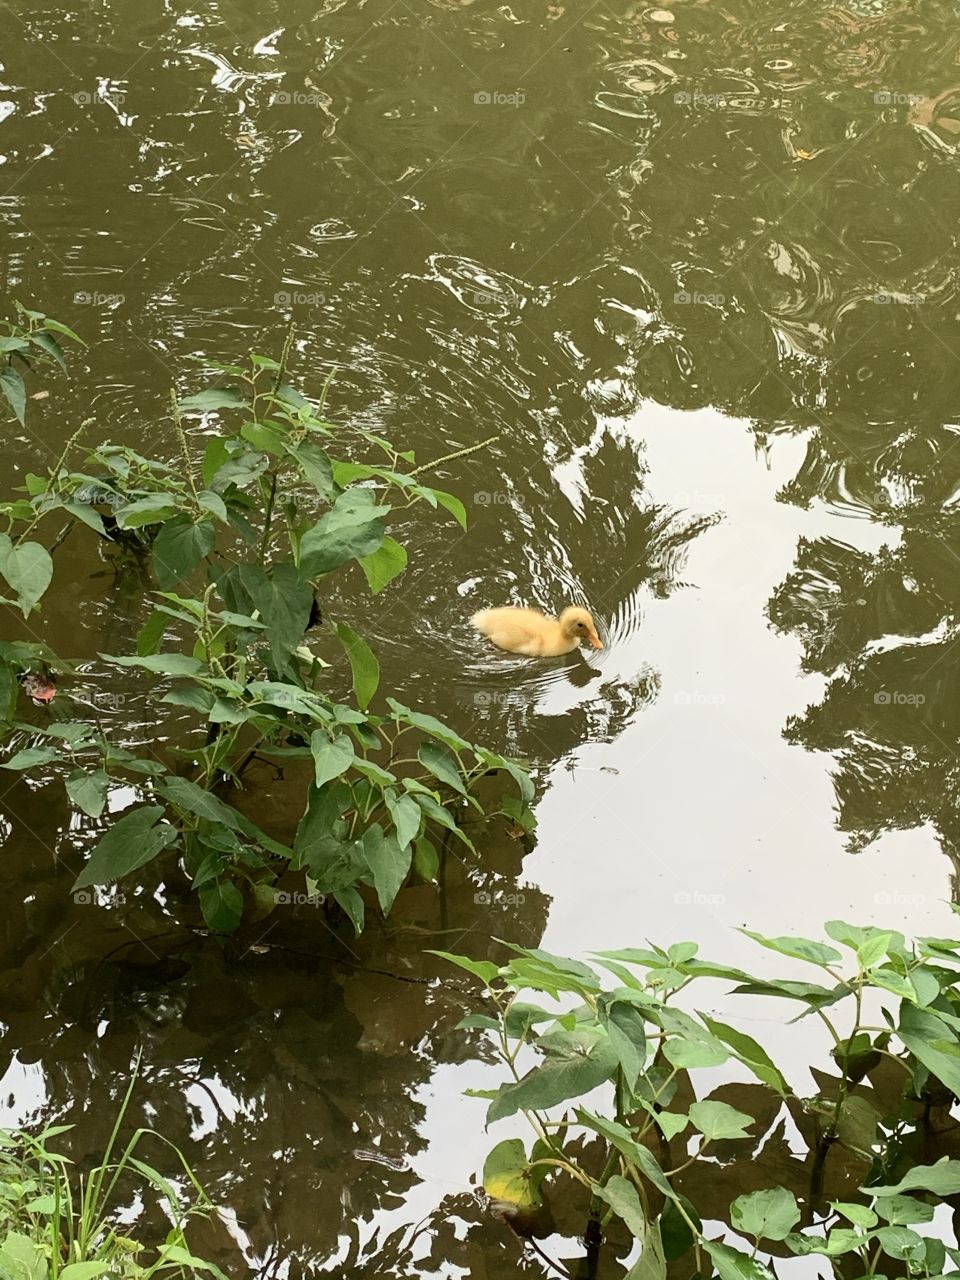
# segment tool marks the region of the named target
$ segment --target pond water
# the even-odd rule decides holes
[[[547,1275],[477,1203],[474,1177],[491,1142],[464,1087],[491,1082],[480,1043],[452,1029],[473,997],[422,952],[429,946],[494,955],[498,937],[567,953],[691,937],[731,963],[750,963],[753,949],[734,927],[815,934],[830,916],[931,933],[950,932],[960,845],[960,648],[960,298],[956,246],[960,199],[960,36],[954,7],[936,0],[849,3],[677,0],[665,9],[617,0],[221,0],[111,0],[58,6],[10,2],[0,52],[0,226],[4,292],[73,326],[90,345],[5,434],[6,489],[51,463],[83,417],[97,436],[176,456],[166,411],[169,389],[201,386],[202,361],[277,349],[291,315],[298,325],[296,371],[313,394],[334,367],[331,417],[377,429],[426,460],[495,437],[486,449],[437,473],[469,507],[469,533],[428,511],[405,528],[409,570],[372,602],[358,573],[337,608],[377,649],[385,688],[538,769],[537,844],[489,832],[482,878],[454,866],[444,891],[406,890],[387,924],[353,943],[308,907],[286,909],[227,945],[184,928],[146,892],[74,903],[68,890],[92,832],[69,818],[59,782],[3,784],[5,903],[0,958],[5,1110],[14,1119],[77,1122],[79,1153],[102,1147],[136,1047],[145,1053],[137,1106],[187,1151],[213,1197],[228,1208],[251,1275]],[[57,553],[61,591],[37,625],[56,650],[81,659],[86,692],[121,737],[142,742],[168,732],[150,699],[106,674],[95,655],[128,643],[145,616],[142,595],[79,536]],[[490,655],[466,624],[477,607],[516,601],[556,611],[572,600],[590,604],[608,642],[602,653],[538,665]],[[296,813],[266,770],[250,792],[260,820],[283,832]],[[231,1240],[215,1234],[208,1250],[226,1260]],[[5,610],[5,636],[24,632]]]

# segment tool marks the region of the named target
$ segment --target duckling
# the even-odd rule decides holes
[[[503,650],[528,656],[548,657],[570,653],[586,641],[597,650],[603,649],[592,615],[586,610],[578,607],[567,607],[557,619],[549,618],[536,610],[510,606],[479,611],[471,619],[472,625],[495,645]]]

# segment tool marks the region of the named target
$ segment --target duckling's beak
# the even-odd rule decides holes
[[[601,650],[605,647],[595,632],[589,636],[589,640],[592,647],[597,650]]]

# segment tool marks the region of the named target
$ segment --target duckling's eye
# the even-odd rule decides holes
[[[582,632],[586,632],[586,626],[583,622],[577,623],[577,629]]]

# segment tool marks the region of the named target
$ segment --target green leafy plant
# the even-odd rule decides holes
[[[486,1192],[521,1234],[535,1236],[545,1207],[573,1196],[586,1222],[569,1232],[583,1237],[595,1269],[605,1237],[633,1280],[688,1274],[731,1280],[770,1280],[773,1258],[817,1254],[828,1260],[838,1277],[881,1274],[942,1275],[949,1260],[960,1275],[960,1250],[943,1241],[942,1230],[921,1231],[942,1201],[955,1205],[960,1191],[960,1160],[949,1158],[955,1128],[943,1119],[960,1094],[960,941],[926,937],[909,944],[900,932],[833,921],[825,929],[833,943],[745,932],[767,950],[820,970],[816,981],[763,977],[700,958],[693,942],[598,953],[591,964],[513,945],[506,964],[436,952],[483,982],[490,1011],[467,1016],[460,1026],[487,1032],[510,1079],[488,1092],[487,1124],[522,1116],[534,1133],[533,1145],[508,1137],[491,1151],[482,1176]],[[732,994],[781,1000],[823,1023],[831,1039],[833,1071],[811,1068],[818,1092],[803,1096],[755,1038],[705,1012],[687,1013],[674,999],[690,987],[717,980],[735,984]],[[783,1138],[788,1124],[804,1139],[807,1153],[791,1152]],[[725,1170],[746,1193],[723,1196]]]
[[[82,340],[68,327],[35,310],[30,310],[16,302],[16,320],[0,320],[0,390],[9,408],[21,425],[25,423],[28,392],[22,373],[31,367],[35,359],[47,363],[52,362],[65,371],[66,361],[61,339],[66,338],[71,341],[82,344]]]
[[[0,1131],[0,1279],[5,1280],[144,1280],[154,1276],[191,1277],[202,1274],[226,1280],[218,1267],[193,1255],[185,1236],[191,1220],[209,1216],[213,1207],[180,1151],[160,1135],[149,1129],[137,1129],[121,1149],[118,1137],[136,1080],[136,1073],[126,1094],[102,1159],[84,1175],[77,1174],[68,1158],[53,1149],[53,1141],[72,1126],[51,1126],[34,1135],[19,1131]],[[155,1191],[171,1224],[163,1241],[152,1249],[120,1232],[115,1223],[115,1212],[122,1207],[121,1190],[129,1193],[131,1186]],[[143,1160],[139,1154],[147,1138],[155,1140],[175,1155],[180,1177],[167,1177]]]
[[[115,670],[134,668],[165,683],[158,700],[193,715],[196,728],[173,750],[146,755],[111,740],[96,719],[77,717],[31,725],[15,719],[23,675],[70,669],[40,644],[0,644],[0,714],[10,733],[27,742],[1,766],[9,771],[62,770],[69,801],[91,819],[101,819],[113,781],[136,782],[143,802],[110,821],[75,884],[80,889],[132,875],[162,854],[175,857],[197,891],[205,920],[216,931],[236,929],[248,904],[269,910],[278,876],[291,866],[304,872],[312,892],[332,897],[360,931],[367,907],[363,886],[385,914],[409,875],[435,879],[446,840],[472,856],[474,847],[464,819],[502,815],[530,829],[533,785],[520,765],[465,739],[451,727],[388,696],[378,711],[380,668],[370,647],[337,612],[333,576],[357,562],[374,596],[405,569],[408,552],[389,532],[390,517],[423,502],[465,526],[464,506],[452,494],[424,483],[424,473],[473,449],[423,465],[370,431],[339,429],[324,416],[329,379],[314,403],[290,382],[291,331],[279,360],[252,354],[247,365],[214,365],[225,383],[170,404],[180,455],[178,467],[111,443],[83,449],[84,426],[49,473],[27,475],[23,495],[3,508],[9,527],[0,537],[0,575],[25,618],[32,615],[53,580],[53,551],[72,530],[84,525],[112,546],[117,557],[157,588],[133,653],[100,655]],[[292,848],[272,838],[229,802],[254,756],[275,762],[304,761],[314,772]],[[353,703],[333,697],[327,664],[308,647],[308,632],[325,626],[341,645],[352,673]],[[214,413],[234,423],[207,437],[202,458],[194,458],[183,416]],[[476,795],[479,779],[492,771],[504,774],[510,792],[485,809]],[[56,515],[67,520],[48,549],[39,539],[38,525]],[[373,450],[373,463],[333,454]]]

